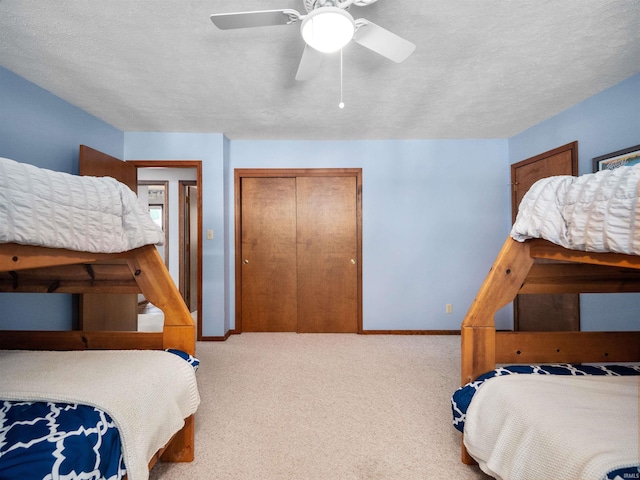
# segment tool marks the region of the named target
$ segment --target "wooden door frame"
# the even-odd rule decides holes
[[[190,264],[190,259],[186,255],[187,236],[191,234],[186,229],[185,216],[186,192],[185,194],[186,187],[196,187],[196,192],[198,186],[196,181],[190,180],[179,180],[178,183],[178,206],[178,224],[180,229],[178,254],[182,262]],[[186,293],[188,281],[184,272],[180,272],[179,285],[179,290],[184,296]],[[202,241],[201,235],[198,238],[198,244]],[[191,272],[189,267],[189,277]],[[191,245],[190,240],[188,245]]]
[[[230,333],[236,334],[242,332],[242,214],[241,201],[242,197],[241,186],[241,178],[294,177],[320,177],[324,176],[335,177],[356,177],[356,203],[357,271],[357,333],[363,333],[362,282],[362,168],[329,168],[307,169],[276,169],[234,169],[234,215],[235,257],[235,327]]]
[[[198,275],[197,276],[197,319],[196,323],[197,329],[197,340],[202,340],[202,272],[202,260],[203,256],[202,251],[203,238],[202,205],[202,160],[127,160],[127,163],[131,163],[137,168],[196,168],[197,206],[198,211],[197,226],[198,236],[199,240],[197,250]]]

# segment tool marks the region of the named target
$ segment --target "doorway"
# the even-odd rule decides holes
[[[148,205],[149,213],[152,219],[164,233],[164,240],[163,245],[157,245],[157,248],[166,265],[169,269],[169,206],[169,181],[161,181],[138,180],[137,185],[137,193],[139,198]]]
[[[175,202],[175,207],[169,205],[164,209],[166,225],[170,228],[165,229],[167,240],[165,254],[165,260],[169,269],[177,272],[174,277],[187,306],[194,317],[197,327],[197,337],[200,341],[202,337],[202,245],[199,240],[202,236],[202,196],[201,192],[202,178],[202,162],[194,160],[171,161],[157,160],[129,160],[137,169],[139,177],[144,177],[140,172],[153,171],[153,178],[162,178],[163,182],[139,179],[138,183],[164,183],[165,177],[169,177],[173,180],[166,182],[166,200],[168,204]],[[183,209],[183,182],[189,186],[189,213],[186,219]],[[186,258],[184,252],[184,245],[188,243],[189,261],[185,264]],[[181,182],[180,178],[190,178]],[[171,219],[169,211],[174,211]],[[184,271],[188,271],[186,277]],[[173,189],[173,194],[169,193]]]
[[[362,234],[361,169],[235,169],[235,199],[236,331],[287,331],[325,333],[354,333],[362,331]]]
[[[573,331],[580,330],[580,315],[579,294],[528,294],[517,295],[514,301],[514,331]],[[578,146],[576,141],[511,165],[512,199],[512,222],[515,222],[518,207],[525,194],[537,180],[551,176],[562,175],[578,175]],[[554,263],[551,261],[536,259],[536,263]]]
[[[138,177],[140,169],[166,170],[175,172],[179,169],[186,169],[195,173],[196,219],[198,238],[202,238],[202,197],[201,193],[202,177],[202,162],[197,160],[156,161],[152,160],[135,160],[123,161],[81,144],[79,154],[79,175],[109,176],[121,181],[136,193],[139,184]],[[137,294],[111,294],[108,303],[98,294],[82,294],[79,299],[79,319],[80,327],[89,330],[103,330],[104,318],[113,317],[121,318],[121,324],[114,328],[123,331],[134,331],[138,329],[137,309],[140,298]],[[196,320],[198,341],[202,338],[201,312],[202,284],[202,253],[201,242],[197,242],[197,259],[194,263],[198,273],[191,276],[196,278],[197,311]],[[156,178],[152,183],[157,186],[157,196],[162,195],[164,204],[158,200],[151,202],[155,207],[163,207],[162,212],[158,219],[161,223],[168,224],[168,211],[165,207],[170,197],[167,183]],[[167,239],[169,232],[165,227],[165,246],[163,256],[168,267],[172,258],[166,247],[170,243]],[[161,208],[155,208],[158,213]]]

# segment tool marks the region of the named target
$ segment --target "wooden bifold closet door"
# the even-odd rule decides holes
[[[360,170],[288,171],[236,170],[236,204],[241,211],[236,216],[236,231],[240,237],[236,242],[237,267],[236,330],[245,331],[284,332],[353,333],[361,331],[360,206]]]

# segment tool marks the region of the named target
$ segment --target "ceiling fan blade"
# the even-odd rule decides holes
[[[309,80],[315,76],[321,66],[324,56],[322,53],[307,45],[305,47],[296,75],[295,79],[299,81]]]
[[[365,19],[358,19],[356,22],[357,30],[354,36],[354,41],[359,44],[397,63],[402,62],[412,54],[416,47],[414,44],[383,28]]]
[[[210,15],[211,20],[218,28],[223,30],[232,29],[254,27],[291,24],[296,22],[300,19],[300,15],[297,11],[289,9],[284,9],[280,10],[271,10],[242,12],[215,14]]]

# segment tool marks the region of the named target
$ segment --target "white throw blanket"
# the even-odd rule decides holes
[[[638,446],[638,395],[640,376],[602,376],[524,375],[499,376],[485,381],[475,394],[467,411],[464,432],[464,442],[469,452],[478,462],[482,470],[498,479],[507,480],[602,480],[605,474],[614,469],[636,465],[640,462]]]
[[[640,164],[578,176],[555,176],[542,179],[535,183],[525,195],[520,205],[518,214],[510,235],[517,241],[523,241],[529,238],[543,238],[569,249],[597,252],[611,252],[640,255],[640,209],[638,205],[638,193],[640,178]]]
[[[27,351],[0,351],[0,398],[6,400],[48,401],[83,404],[100,408],[111,416],[120,432],[126,469],[129,480],[144,480],[148,478],[148,463],[156,452],[165,445],[184,424],[184,419],[195,413],[200,401],[194,370],[186,361],[171,353],[162,351],[126,351],[35,352]]]
[[[16,243],[98,253],[113,253],[127,251],[148,244],[161,244],[164,236],[137,197],[127,186],[110,177],[79,176],[40,168],[0,157],[0,243]]]

